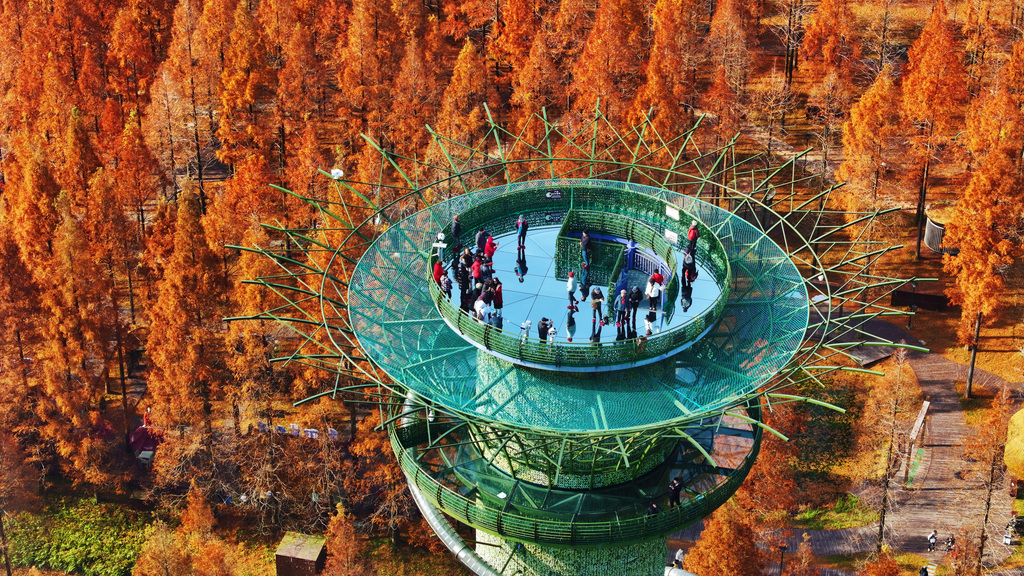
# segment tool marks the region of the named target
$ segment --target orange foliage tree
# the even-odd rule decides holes
[[[761,576],[763,564],[761,553],[757,547],[754,529],[745,521],[746,516],[739,507],[728,503],[718,509],[705,520],[705,526],[700,539],[685,557],[683,569],[699,574],[728,574],[732,576]]]
[[[1024,118],[1009,92],[1004,88],[983,96],[973,108],[968,120],[969,144],[980,163],[958,199],[955,218],[949,223],[946,241],[960,248],[959,254],[944,256],[944,269],[953,276],[954,284],[948,291],[952,301],[963,308],[957,334],[962,343],[973,342],[972,325],[983,316],[990,316],[1000,305],[1004,286],[1003,269],[1014,261],[1015,244],[1011,237],[1024,207],[1024,195],[1021,191],[1020,156],[1020,143],[1024,137]]]
[[[843,127],[844,160],[837,171],[836,177],[846,181],[851,192],[842,195],[850,209],[862,209],[867,200],[866,192],[870,193],[872,202],[876,201],[881,179],[884,175],[886,162],[893,150],[899,130],[899,115],[892,105],[899,93],[889,68],[885,68],[861,99],[851,107],[849,117]]]
[[[922,33],[910,48],[906,75],[902,85],[902,112],[914,128],[913,151],[920,169],[920,178],[917,202],[917,218],[918,236],[916,253],[919,258],[924,222],[924,210],[932,163],[937,151],[962,123],[963,107],[967,101],[967,75],[960,56],[962,52],[949,22],[944,0],[938,0]]]

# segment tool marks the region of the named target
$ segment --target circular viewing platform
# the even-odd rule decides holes
[[[440,258],[456,287],[449,299],[435,282],[429,282],[432,299],[445,322],[471,344],[499,358],[527,367],[565,371],[608,371],[645,365],[671,356],[690,347],[716,325],[728,297],[732,278],[729,261],[721,242],[706,226],[678,209],[659,208],[640,192],[626,191],[604,210],[575,206],[570,193],[556,188],[519,189],[476,205],[460,214],[462,236],[453,238],[450,225],[444,229],[445,241],[436,244],[429,263],[432,271]],[[501,280],[503,305],[481,320],[472,307],[478,294],[469,278],[469,301],[461,297],[457,272],[460,247],[476,251],[475,235],[483,229],[498,242],[493,257],[493,278]],[[684,254],[690,244],[686,236],[692,221],[697,223],[699,238],[695,244],[693,268],[698,273],[690,283],[683,278]],[[579,242],[584,231],[591,237],[590,265],[585,268]],[[652,274],[660,274],[659,294],[652,304],[645,291]],[[521,245],[515,226],[521,216],[529,224],[525,240]],[[571,272],[578,285],[570,299],[567,284]],[[635,305],[628,299],[635,288],[640,299]],[[597,290],[604,300],[594,305],[593,290]],[[623,297],[627,308],[624,314],[618,313]],[[509,205],[518,211],[510,214]]]
[[[367,358],[420,399],[448,412],[500,425],[563,433],[596,434],[699,422],[703,415],[741,402],[779,372],[800,349],[808,325],[809,308],[804,280],[785,250],[740,216],[693,197],[653,187],[613,181],[567,179],[525,182],[462,194],[395,221],[373,240],[343,285],[328,268],[323,297],[341,293],[356,337]],[[438,254],[449,270],[453,259],[452,218],[457,214],[462,222],[461,242],[475,250],[475,234],[481,227],[496,234],[495,276],[503,282],[502,326],[488,325],[461,311],[456,280],[450,301],[439,289],[431,274]],[[622,338],[605,301],[603,313],[611,321],[602,327],[587,300],[578,302],[572,343],[566,284],[567,271],[580,269],[579,225],[595,233],[590,280],[608,297],[609,287],[643,285],[654,267],[663,270],[665,293],[656,304],[651,336],[646,339],[647,299],[639,304],[635,336]],[[699,221],[700,238],[696,249],[698,276],[689,295],[681,289],[679,258],[691,220]],[[514,222],[524,213],[531,223],[523,251],[518,249]],[[537,337],[537,322],[546,316],[557,330],[546,344]],[[521,282],[515,272],[525,254],[526,271]],[[348,267],[351,262],[338,257],[331,266]],[[527,319],[533,323],[529,335],[519,328]],[[331,338],[335,321],[325,315]],[[633,262],[625,255],[633,247]],[[450,242],[438,242],[442,233]]]

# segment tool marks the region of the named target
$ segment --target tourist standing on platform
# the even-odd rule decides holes
[[[450,301],[452,294],[452,282],[447,272],[445,272],[440,279],[439,283],[441,290],[446,296]]]
[[[499,278],[494,278],[493,285],[493,304],[496,316],[502,317],[503,301],[502,285]]]
[[[569,302],[568,309],[572,311],[578,311],[577,300],[575,297],[575,292],[578,288],[578,283],[573,271],[568,271],[567,289]]]
[[[482,227],[478,232],[476,236],[476,247],[479,252],[483,252],[486,242],[488,235],[486,231]]]
[[[616,323],[617,327],[623,328],[628,324],[629,312],[631,306],[629,298],[625,289],[621,289],[620,294],[616,300],[616,304],[615,309],[617,313]]]
[[[433,270],[433,277],[435,282],[440,285],[442,275],[446,274],[443,266],[440,260],[434,262],[435,264]]]
[[[591,244],[591,239],[587,232],[582,232],[580,243],[581,255],[583,262],[583,266],[584,270],[589,270],[591,253],[592,249]]]
[[[516,227],[518,234],[518,250],[524,250],[527,232],[529,227],[529,224],[524,215],[520,215],[518,221],[517,219]]]
[[[668,486],[669,492],[669,501],[670,509],[680,505],[680,498],[683,487],[681,476],[676,476],[670,483]]]
[[[548,335],[553,325],[553,322],[545,317],[543,317],[537,327],[539,337],[541,341],[547,341]]]
[[[630,302],[627,293],[625,289],[621,289],[619,296],[615,299],[617,340],[624,340],[626,337],[629,316]]]
[[[451,231],[453,237],[452,240],[455,245],[452,253],[458,255],[462,248],[461,238],[462,232],[461,224],[459,218],[459,214],[454,214]]]
[[[639,286],[634,286],[629,296],[632,315],[631,322],[633,330],[634,332],[636,330],[637,314],[637,310],[641,301],[642,301],[644,295]]]
[[[484,255],[489,259],[493,258],[493,256],[497,249],[498,243],[494,241],[494,237],[488,234],[485,242],[484,251]]]
[[[604,321],[602,311],[602,305],[604,298],[602,291],[599,287],[595,286],[590,293],[591,303],[593,314],[593,322],[597,322],[600,317],[601,321],[599,325],[604,326]]]
[[[657,309],[657,304],[661,294],[661,285],[655,281],[653,277],[648,282],[645,291],[645,293],[649,300],[649,308],[652,312]]]
[[[687,234],[687,238],[689,241],[689,250],[693,253],[695,253],[696,246],[699,236],[698,224],[696,220],[693,220],[688,230]]]

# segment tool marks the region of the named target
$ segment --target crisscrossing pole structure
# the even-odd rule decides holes
[[[317,366],[335,375],[335,386],[314,395],[375,402],[418,507],[451,550],[476,574],[571,574],[599,567],[609,574],[662,574],[666,548],[664,536],[708,515],[735,492],[755,461],[763,433],[777,433],[764,423],[763,414],[781,402],[821,402],[791,393],[835,370],[864,370],[848,360],[854,347],[902,345],[872,337],[865,325],[880,316],[904,314],[883,304],[887,296],[909,280],[869,274],[870,265],[893,248],[865,234],[878,212],[852,214],[831,209],[832,188],[804,168],[801,154],[781,163],[739,153],[735,140],[706,151],[697,146],[699,123],[678,137],[659,134],[648,120],[622,131],[597,111],[592,119],[571,129],[536,116],[516,134],[492,120],[479,140],[467,144],[431,131],[431,148],[423,158],[404,157],[368,141],[379,161],[359,168],[362,180],[337,177],[327,198],[299,197],[314,210],[306,226],[265,225],[276,239],[267,246],[240,247],[263,254],[278,264],[279,273],[252,280],[276,296],[277,305],[248,319],[275,320],[295,345],[277,361]],[[506,314],[483,321],[438,288],[431,271],[458,261],[460,245],[473,246],[478,228],[502,238],[492,266],[520,279],[506,290]],[[585,274],[584,286],[604,288],[612,300],[642,275],[664,271],[664,292],[644,308],[646,332],[619,321],[614,338],[595,304],[591,320],[570,305],[560,311],[550,303],[573,270]],[[525,321],[544,313],[554,318],[552,336],[531,333]],[[582,230],[594,233],[598,257],[588,263],[578,247]],[[512,240],[518,220],[531,223],[530,241]],[[683,267],[695,247],[697,280],[688,279]],[[473,548],[453,525],[466,525],[476,532]],[[676,496],[665,488],[674,477],[682,482]],[[699,231],[699,239],[688,242],[689,228]],[[461,216],[461,234],[454,229],[454,216]]]

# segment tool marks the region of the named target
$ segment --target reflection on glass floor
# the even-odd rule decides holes
[[[721,292],[709,272],[698,264],[698,277],[690,291],[680,288],[673,303],[660,302],[652,315],[646,295],[642,300],[634,318],[631,313],[628,326],[617,329],[613,295],[609,295],[607,286],[599,286],[605,298],[599,314],[592,306],[589,291],[586,300],[581,300],[582,293],[578,290],[574,293],[579,311],[574,313],[568,309],[569,301],[565,278],[555,278],[555,251],[558,226],[531,228],[523,251],[518,251],[516,233],[508,232],[494,236],[499,246],[493,257],[495,278],[501,280],[503,289],[503,307],[500,327],[507,332],[522,334],[522,326],[528,319],[531,323],[530,336],[537,337],[537,326],[544,317],[554,323],[555,342],[613,341],[618,337],[635,337],[629,330],[643,336],[646,329],[645,320],[649,320],[652,333],[657,334],[682,324],[711,308]],[[644,291],[649,276],[632,269],[628,274],[628,285]],[[454,305],[458,305],[459,291],[456,283],[453,294]],[[609,323],[601,327],[602,318]],[[521,276],[515,273],[518,264]],[[662,313],[667,306],[669,314]],[[684,298],[689,294],[689,302]]]

